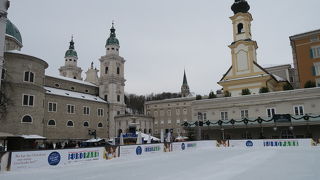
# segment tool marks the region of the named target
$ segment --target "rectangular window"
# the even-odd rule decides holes
[[[206,121],[207,119],[207,114],[205,113],[203,113],[203,121]]]
[[[24,73],[24,81],[27,82],[34,82],[34,74],[35,73],[31,72],[28,71]]]
[[[163,124],[164,124],[164,121],[162,119],[160,123]]]
[[[249,118],[248,110],[241,110],[241,119],[248,118]]]
[[[84,106],[83,109],[83,114],[85,115],[89,115],[90,113],[90,108],[86,106]]]
[[[314,76],[320,76],[320,62],[313,63],[314,67],[313,65],[314,71],[313,69],[314,73],[313,71]]]
[[[221,112],[220,114],[221,116],[220,115],[221,120],[228,120],[228,112]]]
[[[293,107],[294,111],[294,115],[299,116],[300,115],[304,115],[304,106],[302,105],[297,105]]]
[[[120,102],[120,95],[117,95],[117,101]]]
[[[276,114],[276,109],[274,108],[267,108],[266,110],[267,114],[267,118],[268,116],[269,118],[274,117],[272,116]]]
[[[171,120],[168,120],[168,124],[171,124]]]
[[[180,115],[180,109],[176,109],[176,115]]]
[[[98,116],[102,117],[103,115],[104,117],[104,109],[100,108],[98,108],[97,111]]]
[[[171,110],[168,110],[167,113],[168,116],[171,116]]]
[[[75,106],[73,105],[68,104],[67,107],[67,113],[72,114],[76,113],[75,112]]]
[[[57,112],[57,103],[53,102],[49,102],[48,105],[48,112]]]
[[[176,122],[178,124],[180,124],[180,119],[177,119]]]
[[[34,104],[34,96],[32,95],[23,95],[23,106],[33,106]]]
[[[319,58],[320,56],[320,46],[316,46],[318,47],[312,47],[310,51],[310,56],[312,59],[317,58]]]

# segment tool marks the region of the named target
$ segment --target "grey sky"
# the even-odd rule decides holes
[[[64,54],[68,47],[72,33],[79,58],[79,66],[86,72],[92,60],[99,69],[99,57],[105,55],[105,42],[108,36],[112,20],[114,20],[117,36],[120,41],[120,54],[127,60],[125,66],[125,76],[127,80],[125,90],[128,93],[144,94],[157,93],[165,91],[179,92],[182,82],[184,67],[186,70],[188,81],[191,91],[197,94],[207,94],[212,90],[216,90],[221,87],[216,84],[231,65],[231,55],[228,46],[232,41],[232,24],[229,18],[233,13],[230,8],[234,0],[112,0],[11,0],[11,5],[8,16],[21,32],[24,46],[22,51],[43,59],[49,63],[47,74],[58,75],[58,68],[64,64]],[[252,30],[253,39],[257,41],[259,48],[257,52],[259,65],[274,64],[292,64],[292,57],[289,36],[312,30],[319,29],[320,5],[320,0],[282,0],[278,1],[272,0],[247,0],[251,7],[250,11],[253,17]]]

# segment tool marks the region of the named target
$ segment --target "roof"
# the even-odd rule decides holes
[[[22,44],[22,39],[19,29],[8,19],[7,18],[6,29],[6,34],[9,35],[14,38],[20,43]]]
[[[106,42],[106,46],[109,45],[118,45],[119,47],[119,41],[116,37],[116,35],[115,31],[116,31],[114,27],[113,26],[112,24],[112,28],[110,30],[110,36],[107,40]]]
[[[63,80],[77,83],[90,86],[97,87],[95,84],[88,82],[80,80],[75,79],[62,76],[48,75],[45,76],[49,77]]]
[[[49,87],[44,87],[45,91],[46,89],[46,94],[49,94],[54,95],[67,97],[79,99],[84,100],[93,101],[103,103],[107,103],[107,101],[106,101],[101,98],[100,97],[88,94],[82,93],[71,91],[65,90]]]
[[[291,41],[292,40],[300,38],[307,36],[314,35],[315,34],[319,34],[320,33],[320,29],[316,29],[318,30],[314,30],[303,33],[297,34],[289,37]]]
[[[65,54],[65,58],[68,57],[78,57],[77,53],[74,47],[74,45],[73,36],[70,42],[69,48],[66,52]]]

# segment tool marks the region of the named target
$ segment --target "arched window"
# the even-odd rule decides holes
[[[74,127],[74,125],[73,121],[68,121],[67,123],[67,127]]]
[[[85,127],[89,127],[89,124],[86,120],[83,125]]]
[[[48,126],[56,126],[56,124],[55,120],[49,120],[48,122]]]
[[[149,129],[149,134],[153,133],[152,132],[152,129]]]
[[[144,133],[147,133],[147,131],[148,130],[144,129]]]
[[[101,124],[100,122],[98,125],[99,128],[102,128],[103,126],[102,122]]]
[[[105,67],[105,74],[108,74],[108,67]]]
[[[240,22],[237,26],[238,34],[242,33],[243,31],[243,24],[241,23]]]
[[[32,123],[32,121],[33,121],[31,116],[29,115],[25,115],[22,119],[22,123]]]
[[[120,74],[120,67],[117,67],[117,74]]]
[[[108,95],[105,95],[104,98],[105,101],[108,101]]]

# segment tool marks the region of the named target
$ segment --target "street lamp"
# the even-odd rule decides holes
[[[224,129],[225,128],[221,127],[222,136],[222,140],[225,140]]]
[[[201,132],[200,121],[203,121],[203,114],[200,112],[198,112],[198,124],[197,122],[198,126],[197,128],[198,132],[198,140],[201,140]]]

